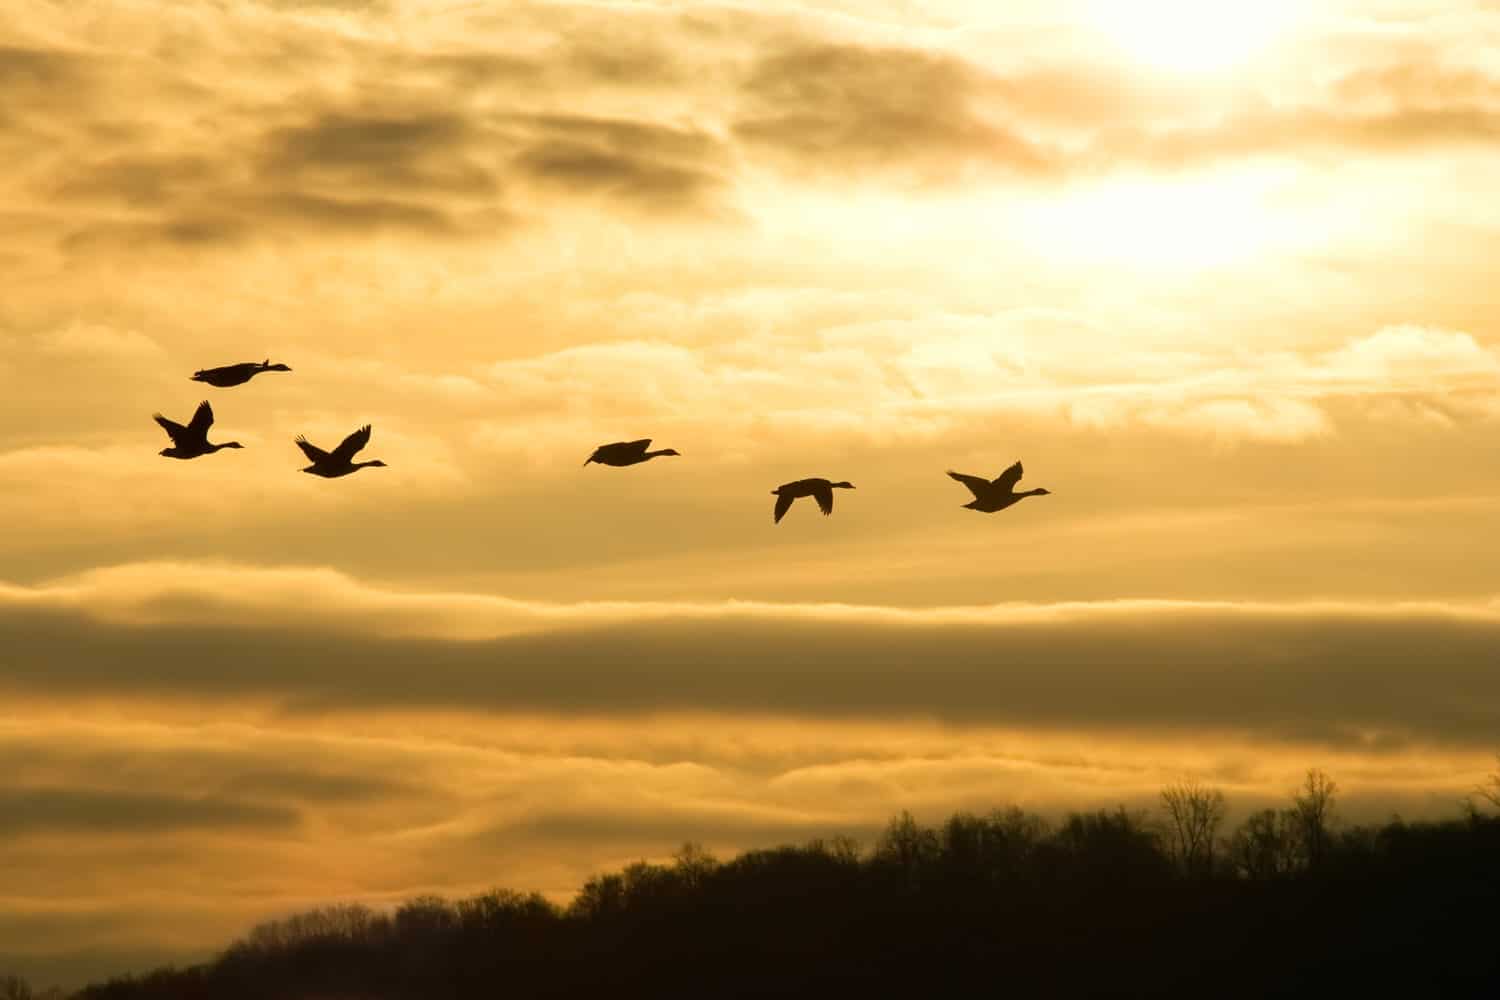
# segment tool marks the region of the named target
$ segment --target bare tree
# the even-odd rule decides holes
[[[719,865],[717,859],[698,842],[685,842],[674,856],[675,868],[686,887],[694,889],[700,887],[707,878]]]
[[[1328,775],[1318,768],[1308,769],[1301,790],[1294,794],[1292,812],[1303,853],[1308,867],[1318,867],[1325,860],[1334,816],[1333,809],[1337,785]]]
[[[860,863],[862,854],[859,842],[850,836],[839,834],[829,839],[815,838],[809,841],[806,846],[808,851],[824,855],[843,865],[856,866]]]
[[[915,885],[921,876],[921,872],[930,866],[940,854],[940,842],[935,830],[922,827],[908,811],[903,810],[898,816],[892,819],[876,844],[874,856],[877,861],[890,865],[900,871],[908,885]]]
[[[1500,754],[1497,754],[1497,770],[1489,776],[1486,783],[1476,788],[1475,792],[1477,796],[1495,807],[1500,809]]]
[[[27,981],[18,977],[6,975],[8,976],[0,976],[0,1000],[31,1000],[35,995]]]
[[[1184,780],[1165,787],[1160,794],[1167,817],[1167,832],[1172,855],[1184,872],[1191,876],[1212,875],[1217,832],[1225,817],[1227,806],[1222,792],[1207,787],[1194,780]]]
[[[1230,838],[1228,851],[1231,861],[1241,874],[1248,878],[1261,880],[1275,878],[1291,874],[1297,867],[1299,854],[1295,818],[1292,810],[1276,810],[1267,808],[1250,814]]]

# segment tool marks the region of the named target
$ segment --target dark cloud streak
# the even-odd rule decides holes
[[[97,791],[69,787],[65,788],[0,788],[0,835],[43,833],[76,833],[92,835],[179,831],[184,830],[286,827],[297,823],[298,813],[288,808],[216,798],[197,798],[142,792]]]
[[[1327,613],[1201,608],[1074,614],[1049,623],[889,624],[851,619],[665,620],[472,642],[407,639],[373,640],[313,630],[271,631],[102,625],[65,613],[0,613],[9,656],[0,684],[16,692],[232,698],[261,695],[294,710],[416,706],[624,714],[692,710],[848,718],[934,718],[964,723],[1184,731],[1218,729],[1345,744],[1373,733],[1384,739],[1484,745],[1500,728],[1500,622],[1417,611]]]
[[[923,180],[952,180],[980,165],[1034,175],[1053,171],[1049,156],[1022,136],[981,114],[985,74],[955,56],[904,49],[809,43],[762,56],[743,84],[752,109],[734,122],[734,133],[747,144],[787,159],[815,174],[838,175],[851,168],[909,174]]]

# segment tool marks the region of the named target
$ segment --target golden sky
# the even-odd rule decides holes
[[[566,898],[588,874],[698,840],[718,852],[841,832],[867,837],[902,807],[930,820],[959,808],[1147,804],[1161,784],[1188,775],[1219,785],[1239,811],[1284,798],[1308,765],[1339,780],[1348,816],[1446,814],[1494,763],[1500,715],[1500,299],[1494,277],[1500,207],[1500,6],[1492,0],[1210,4],[1173,0],[481,3],[402,0],[0,0],[0,767],[0,964],[56,980],[205,952],[263,918],[334,899],[374,902],[506,885]],[[327,446],[366,422],[385,467],[331,482],[300,474],[299,433]],[[184,421],[205,395],[236,451],[171,462],[152,411]],[[1016,459],[1050,495],[982,516],[945,469],[994,476]],[[770,488],[808,475],[853,481],[828,520],[803,501],[773,527]],[[683,454],[631,468],[580,467],[596,444],[649,436]],[[194,369],[270,357],[294,368],[225,390],[187,381]]]

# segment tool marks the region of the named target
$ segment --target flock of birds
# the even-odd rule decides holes
[[[326,452],[299,435],[294,441],[311,463],[300,471],[326,478],[338,478],[368,467],[386,467],[382,460],[354,461],[354,457],[369,444],[373,428],[368,424],[349,434],[335,449]],[[185,460],[201,457],[226,448],[243,448],[237,440],[213,444],[206,439],[215,417],[208,401],[203,400],[186,426],[156,413],[154,418],[172,440],[172,446],[161,450],[161,456]],[[993,480],[951,471],[946,474],[969,489],[974,498],[964,508],[991,514],[1007,508],[1029,496],[1048,495],[1050,491],[1041,488],[1018,492],[1015,488],[1023,475],[1022,463],[1018,460]],[[854,489],[852,482],[810,478],[786,483],[770,492],[777,497],[772,520],[778,524],[798,498],[812,497],[825,517],[833,512],[833,489]],[[673,448],[650,450],[651,438],[600,445],[585,462],[623,468],[656,458],[681,455]],[[241,385],[262,372],[290,372],[288,365],[267,361],[242,363],[196,371],[190,379],[223,389]]]

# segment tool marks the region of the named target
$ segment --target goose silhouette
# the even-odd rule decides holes
[[[207,383],[216,387],[231,387],[246,383],[256,374],[269,371],[292,371],[289,367],[282,363],[272,364],[268,359],[261,363],[243,363],[196,371],[190,380]]]
[[[326,478],[336,478],[348,475],[363,467],[385,467],[386,463],[380,460],[357,462],[352,461],[354,455],[367,445],[371,437],[372,429],[370,425],[366,425],[349,435],[331,452],[324,451],[309,442],[305,436],[298,436],[296,443],[312,464],[302,469],[303,472]]]
[[[824,515],[831,515],[833,508],[833,489],[838,488],[854,489],[854,485],[846,481],[835,482],[822,478],[809,478],[785,484],[770,492],[778,497],[773,514],[773,523],[779,523],[796,499],[809,496],[813,497]]]
[[[641,463],[656,457],[671,456],[680,456],[679,452],[670,448],[647,452],[652,439],[642,439],[635,441],[613,443],[599,446],[585,462],[584,466],[591,463],[596,463],[618,467],[623,467]]]
[[[214,444],[207,441],[207,434],[215,419],[210,404],[205,400],[198,405],[189,423],[185,426],[169,419],[159,413],[153,414],[153,418],[166,432],[173,442],[173,446],[160,450],[159,455],[179,459],[190,459],[213,453],[224,448],[242,448],[241,443],[234,441]]]
[[[1023,474],[1023,464],[1018,460],[993,481],[952,471],[947,473],[950,477],[966,486],[975,497],[965,508],[987,513],[998,512],[1029,496],[1049,495],[1050,491],[1040,488],[1018,493],[1013,491]]]

